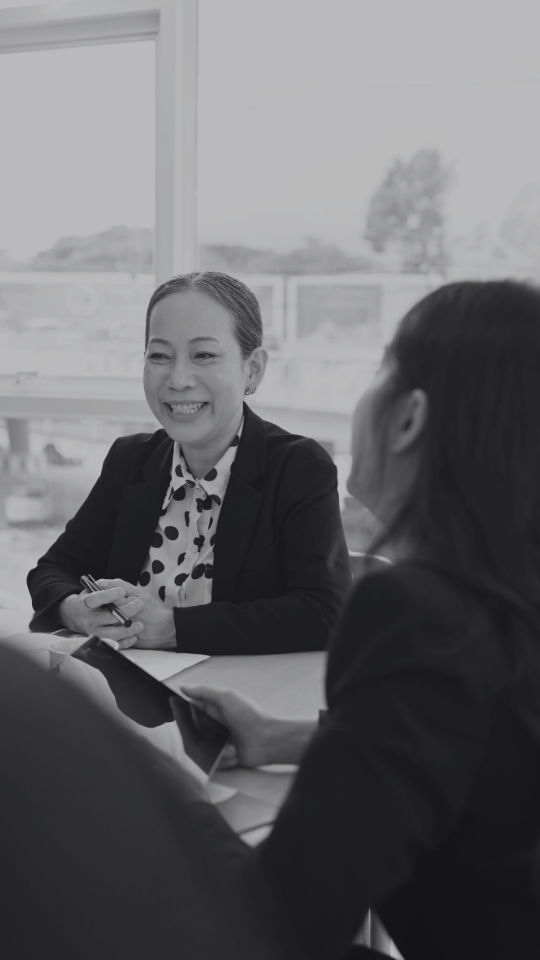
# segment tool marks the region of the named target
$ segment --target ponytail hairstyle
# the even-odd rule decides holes
[[[175,293],[187,290],[198,290],[218,302],[228,311],[233,321],[233,331],[244,360],[250,356],[253,350],[263,345],[263,328],[259,301],[246,284],[226,274],[215,271],[196,271],[190,273],[177,275],[161,284],[153,293],[147,308],[145,334],[145,350],[148,345],[150,318],[153,309],[160,300]]]

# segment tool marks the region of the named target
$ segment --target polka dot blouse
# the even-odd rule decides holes
[[[219,516],[243,427],[243,420],[239,431],[220,461],[202,478],[195,478],[190,472],[179,444],[174,444],[170,483],[164,500],[160,517],[150,547],[148,556],[139,578],[139,584],[165,603],[168,608],[198,605],[211,602],[212,596],[212,585],[214,546]]]

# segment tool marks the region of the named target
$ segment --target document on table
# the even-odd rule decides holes
[[[228,786],[209,780],[206,784],[206,789],[209,800],[212,805],[217,805],[230,799],[237,794],[237,790]]]
[[[121,654],[159,681],[163,681],[197,663],[207,659],[207,655],[193,654],[159,650],[131,649],[121,651]]]

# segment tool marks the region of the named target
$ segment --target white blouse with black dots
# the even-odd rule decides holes
[[[190,472],[179,444],[174,444],[170,483],[163,504],[159,521],[151,543],[149,553],[139,578],[139,584],[165,603],[168,608],[199,605],[211,602],[215,534],[221,508],[230,476],[231,466],[235,459],[243,426],[243,420],[233,441],[218,463],[203,478],[197,479]]]

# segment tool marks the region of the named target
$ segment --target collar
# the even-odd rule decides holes
[[[266,469],[266,456],[267,434],[265,421],[255,413],[248,405],[244,403],[243,431],[236,458],[232,467],[232,472],[237,476],[248,483],[262,475]],[[152,436],[152,452],[146,461],[141,465],[141,470],[144,480],[149,481],[158,480],[166,477],[170,474],[174,443],[162,428]]]
[[[215,466],[202,478],[195,478],[189,469],[180,444],[174,443],[173,455],[170,476],[170,482],[164,500],[162,510],[166,509],[175,492],[185,486],[198,489],[208,498],[212,498],[218,505],[222,504],[229,480],[232,466],[237,454],[244,425],[243,419],[233,441]]]

